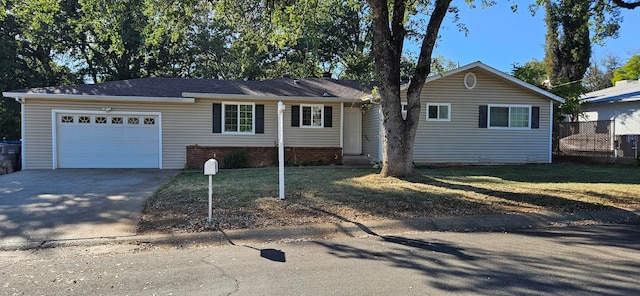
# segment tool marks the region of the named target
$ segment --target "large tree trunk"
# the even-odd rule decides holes
[[[383,167],[381,171],[382,176],[406,177],[414,174],[413,161],[414,142],[419,120],[420,106],[419,97],[413,100],[419,105],[411,111],[418,114],[410,117],[407,113],[407,120],[403,120],[401,113],[400,94],[384,93],[380,92],[383,126],[382,137],[383,153],[382,157]]]
[[[431,68],[431,57],[440,26],[452,0],[437,0],[434,5],[423,41],[415,73],[407,91],[407,115],[406,120],[402,117],[400,89],[400,62],[406,30],[404,26],[406,5],[404,0],[395,0],[390,12],[387,0],[367,0],[371,8],[373,38],[372,51],[375,61],[376,84],[379,92],[381,105],[383,130],[382,137],[383,153],[382,157],[383,167],[381,171],[382,176],[406,177],[414,174],[413,161],[414,141],[420,117],[420,93]],[[391,11],[391,22],[389,17]]]

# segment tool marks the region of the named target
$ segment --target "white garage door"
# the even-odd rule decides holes
[[[159,116],[155,114],[106,114],[56,113],[56,133],[55,138],[56,144],[57,168],[160,168],[160,129]]]

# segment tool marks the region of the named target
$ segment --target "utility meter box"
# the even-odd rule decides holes
[[[216,175],[216,174],[218,171],[218,161],[215,159],[210,159],[204,163],[204,174],[207,175]]]

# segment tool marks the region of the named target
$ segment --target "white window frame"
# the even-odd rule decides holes
[[[402,118],[406,120],[408,109],[408,103],[406,102],[402,102],[401,105],[401,110]]]
[[[303,128],[324,128],[324,105],[322,104],[303,104],[305,105],[300,105],[300,127]],[[321,116],[320,117],[320,125],[318,126],[314,126],[313,123],[313,113],[314,107],[319,107]],[[304,122],[304,108],[306,107],[311,108],[311,117],[310,119],[311,125],[305,125]]]
[[[222,108],[221,112],[222,114],[221,118],[222,122],[221,129],[222,134],[234,134],[251,135],[255,134],[255,115],[256,110],[255,107],[255,103],[239,102],[222,102]],[[250,132],[244,132],[240,131],[240,106],[243,105],[252,106],[252,124]],[[230,105],[237,106],[237,116],[236,127],[237,125],[236,131],[226,131],[226,107]]]
[[[492,129],[498,129],[521,130],[531,130],[531,111],[532,107],[531,105],[509,104],[489,104],[487,110],[487,128]],[[491,126],[491,107],[508,108],[509,113],[508,114],[508,125],[510,125],[506,127],[500,126]],[[528,127],[511,127],[512,108],[528,108]]]
[[[427,121],[451,121],[451,104],[449,103],[427,103],[426,106],[426,114],[425,116]],[[436,118],[429,118],[429,107],[433,107],[431,106],[436,106],[438,109],[437,113],[438,117]],[[444,107],[443,106],[447,107],[447,118],[440,118],[440,107]]]

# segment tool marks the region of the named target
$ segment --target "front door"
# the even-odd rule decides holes
[[[362,115],[360,107],[346,106],[344,110],[344,115],[343,154],[346,155],[358,155],[362,154]]]

